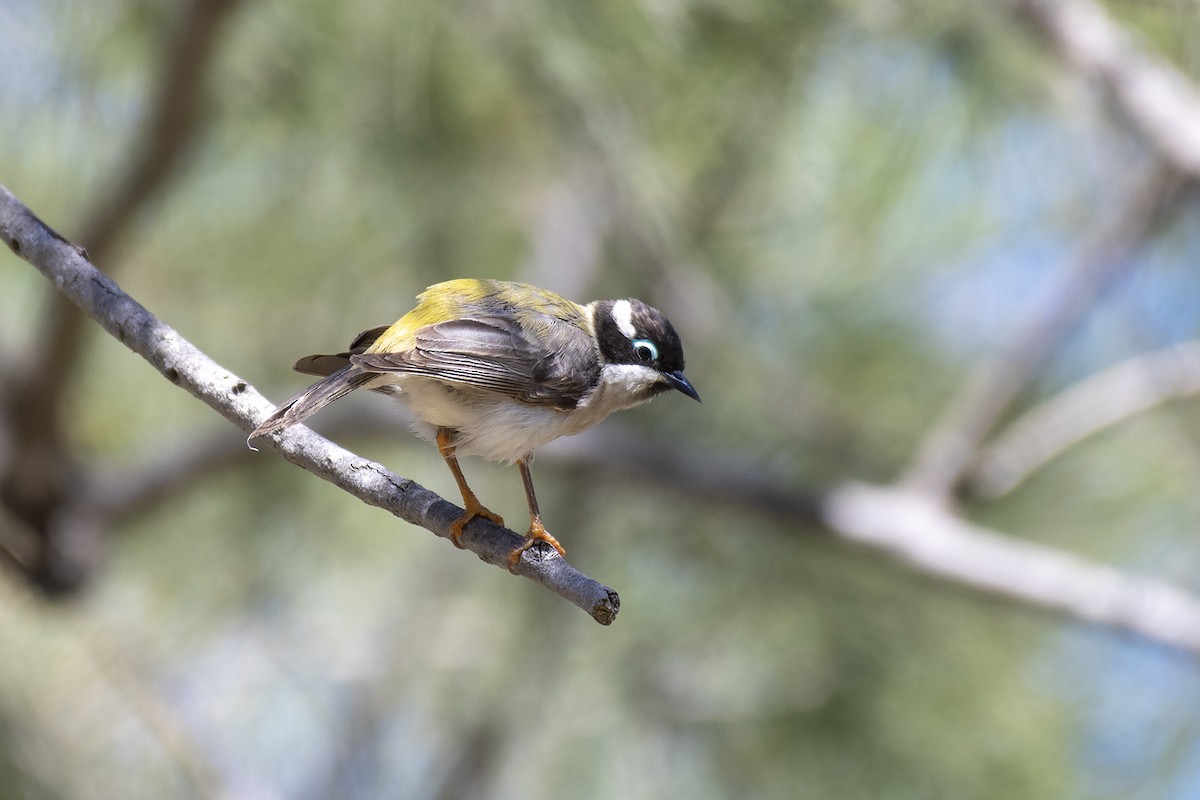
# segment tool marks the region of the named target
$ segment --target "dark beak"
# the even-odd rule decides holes
[[[699,394],[681,371],[674,371],[661,373],[665,381],[673,388],[679,391],[698,402],[701,402]]]

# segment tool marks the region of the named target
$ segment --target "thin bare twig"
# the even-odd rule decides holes
[[[902,480],[906,486],[937,496],[951,495],[964,477],[979,446],[1057,346],[1099,297],[1126,268],[1130,253],[1177,203],[1182,194],[1183,182],[1172,169],[1158,167],[1113,219],[1083,246],[1074,263],[1013,336],[1010,345],[982,363],[968,377],[935,427],[930,431]]]
[[[244,431],[252,430],[274,407],[244,380],[225,370],[145,309],[90,263],[85,253],[49,228],[5,188],[0,185],[0,236],[12,251],[38,268],[53,284],[122,343],[149,362],[170,381],[201,400]],[[459,508],[412,481],[393,474],[380,465],[346,451],[304,427],[297,426],[262,441],[295,464],[336,485],[369,504],[380,507],[409,522],[448,538],[451,523],[462,514]],[[577,605],[602,624],[610,624],[620,608],[616,592],[592,580],[543,548],[533,548],[520,559],[517,571]],[[523,539],[518,534],[479,518],[466,527],[461,543],[484,561],[506,569],[508,553]]]
[[[1033,473],[1072,446],[1117,424],[1175,399],[1200,394],[1200,341],[1190,341],[1151,353],[1143,354],[1106,369],[1070,387],[1027,412],[1008,426],[1003,433],[981,450],[969,475],[970,488],[981,497],[994,498],[1012,491]]]
[[[25,575],[49,594],[71,591],[89,576],[86,562],[71,563],[62,558],[64,540],[75,538],[78,533],[63,526],[70,516],[59,512],[72,503],[73,485],[81,472],[66,441],[70,415],[66,413],[67,391],[77,370],[73,369],[84,348],[85,318],[61,293],[51,293],[47,309],[21,363],[10,366],[2,379],[4,404],[0,408],[0,438],[7,438],[9,446],[0,455],[0,499],[20,532],[40,542],[39,552]],[[103,195],[91,203],[92,214],[82,227],[82,239],[102,263],[139,209],[167,182],[200,132],[205,104],[204,85],[223,24],[240,0],[192,0],[164,47],[156,73],[162,77],[147,108],[138,140],[113,180],[103,185]]]
[[[1200,90],[1191,79],[1159,56],[1143,47],[1094,0],[1004,0],[1011,9],[1054,46],[1063,58],[1079,75],[1103,83],[1118,106],[1173,169],[1193,179],[1200,178]]]
[[[718,454],[674,450],[668,454],[642,441],[607,433],[602,437],[589,433],[554,443],[546,452],[561,464],[582,466],[593,477],[601,467],[644,486],[648,482],[685,493],[692,502],[734,506],[779,519],[792,534],[831,535],[958,588],[1047,612],[1120,630],[1200,656],[1200,598],[1161,580],[1131,576],[1119,570],[1055,548],[1023,540],[964,521],[936,497],[906,488],[882,488],[848,481],[830,489],[797,488],[794,482],[747,461],[735,461]]]
[[[841,537],[884,552],[922,572],[983,593],[1133,633],[1200,656],[1200,599],[1163,581],[1131,577],[1111,567],[1092,563],[1078,556],[980,527],[955,517],[943,503],[918,491],[849,484],[828,494],[823,510],[829,526]]]
[[[1101,83],[1157,153],[1163,167],[1125,213],[1089,247],[1067,284],[1016,338],[1010,351],[977,371],[959,395],[941,424],[932,432],[906,476],[906,484],[939,494],[952,493],[968,468],[977,447],[1040,364],[1047,346],[1057,341],[1108,282],[1129,252],[1158,218],[1175,205],[1185,184],[1200,177],[1200,90],[1186,75],[1141,46],[1093,0],[1005,0],[1010,9],[1045,38],[1080,77]]]
[[[194,441],[181,443],[165,452],[157,449],[129,466],[88,471],[80,491],[98,514],[117,522],[128,520],[172,499],[180,492],[189,489],[206,476],[244,463],[246,452],[244,439],[225,430],[213,430],[197,435]]]
[[[739,475],[737,483],[725,486],[719,500],[798,522],[791,530],[831,534],[837,539],[854,543],[959,588],[1138,635],[1200,656],[1200,598],[1161,580],[1129,576],[1114,568],[1047,546],[1022,540],[963,521],[938,500],[913,490],[846,483],[825,492],[789,492],[789,482],[766,475],[762,470],[748,471],[703,454],[677,454],[668,462],[650,450],[638,457],[639,444],[629,441],[621,444],[621,464],[655,464],[654,468],[631,475],[641,483],[649,478],[677,488],[691,487],[697,470]],[[702,481],[698,487],[684,489],[695,498],[710,499],[709,485]],[[594,441],[576,453],[591,467],[595,454]]]
[[[154,73],[163,76],[147,109],[138,141],[130,150],[128,160],[116,173],[116,181],[105,184],[104,196],[90,203],[93,212],[82,224],[79,238],[96,262],[104,263],[137,211],[156,194],[173,173],[200,132],[205,107],[204,86],[223,24],[240,0],[193,0],[175,31],[163,46],[162,61]],[[35,398],[20,405],[24,408],[40,408],[44,414],[55,414],[72,374],[71,366],[79,354],[85,319],[65,297],[55,293],[42,325],[43,329],[35,341],[42,343],[30,365],[55,364],[62,368],[50,370],[29,366],[24,392]]]

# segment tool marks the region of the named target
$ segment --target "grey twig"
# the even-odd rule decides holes
[[[106,195],[91,202],[92,212],[82,225],[79,239],[99,263],[104,263],[129,223],[175,171],[201,130],[206,102],[204,86],[223,25],[240,0],[193,0],[164,46],[161,61],[154,73],[162,76],[147,107],[138,141],[112,182],[104,184]],[[55,427],[59,421],[51,417],[61,403],[83,335],[83,319],[60,294],[53,299],[45,317],[34,364],[63,364],[63,369],[39,371],[34,367],[26,367],[34,374],[23,376],[29,383],[21,389],[32,397],[23,405],[40,408]]]
[[[1123,631],[1200,656],[1200,598],[1163,580],[1138,577],[1056,548],[1019,539],[1004,532],[987,529],[961,519],[951,507],[916,489],[879,487],[848,481],[829,489],[797,488],[794,482],[750,461],[733,461],[720,454],[674,450],[669,455],[641,440],[607,434],[602,437],[591,432],[552,444],[545,453],[562,465],[579,465],[591,475],[605,467],[621,478],[685,493],[691,502],[741,507],[749,514],[771,516],[786,524],[778,527],[806,535],[830,535],[957,588],[1030,608]]]
[[[923,572],[982,593],[1137,634],[1148,639],[1200,655],[1200,599],[1165,582],[1129,576],[1116,569],[1059,550],[992,531],[957,518],[941,503],[917,491],[850,484],[829,493],[824,504],[824,517],[839,537],[879,550]]]
[[[1125,269],[1131,252],[1177,203],[1182,194],[1183,181],[1169,167],[1154,169],[1142,186],[1081,251],[1063,277],[1013,335],[1009,345],[981,363],[969,375],[945,413],[926,437],[902,482],[933,495],[952,495],[969,468],[978,448],[1060,342],[1100,296]]]
[[[981,449],[968,477],[972,490],[980,496],[994,498],[1012,491],[1034,472],[1075,444],[1123,421],[1175,399],[1200,394],[1200,341],[1190,341],[1151,353],[1144,354],[1108,368],[1072,386],[1035,407],[1010,424],[1001,435]]]
[[[246,382],[220,366],[145,309],[90,263],[85,252],[49,228],[4,187],[0,185],[0,236],[12,251],[38,268],[59,290],[130,349],[145,359],[169,380],[202,401],[246,432],[267,416],[274,406]],[[289,461],[338,486],[362,500],[443,537],[448,537],[450,525],[462,510],[411,480],[395,475],[378,464],[353,454],[299,425],[260,442],[277,450]],[[602,624],[611,624],[620,607],[617,593],[580,573],[563,560],[535,547],[522,558],[517,568],[520,573],[574,603]],[[466,527],[461,542],[484,561],[506,569],[508,553],[523,537],[479,518]]]
[[[1075,72],[1086,78],[1101,81],[1118,106],[1173,169],[1194,179],[1200,177],[1200,90],[1189,77],[1156,54],[1143,47],[1110,17],[1102,5],[1091,0],[1004,0],[1012,9],[1048,40]]]
[[[71,592],[88,578],[101,542],[85,541],[90,520],[66,513],[75,504],[75,480],[83,472],[68,443],[70,415],[65,406],[87,325],[86,317],[61,293],[53,293],[29,347],[2,372],[0,387],[0,441],[8,440],[0,455],[0,499],[13,523],[4,532],[29,539],[38,545],[23,574],[48,594]],[[79,237],[102,264],[139,209],[166,184],[200,133],[207,104],[204,88],[224,23],[241,0],[192,0],[181,8],[180,18],[165,42],[155,74],[161,77],[145,110],[137,140],[111,182],[105,182]]]
[[[906,476],[907,484],[940,494],[951,492],[963,477],[979,445],[1041,363],[1048,346],[1057,341],[1116,272],[1129,251],[1164,212],[1175,205],[1185,184],[1200,177],[1200,90],[1186,75],[1141,45],[1094,0],[1005,0],[1009,8],[1045,38],[1079,77],[1102,84],[1123,113],[1134,123],[1157,153],[1162,166],[1130,208],[1088,248],[1067,283],[1015,338],[1010,350],[981,367],[965,385],[941,424],[932,432]]]

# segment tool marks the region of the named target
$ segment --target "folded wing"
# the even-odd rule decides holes
[[[545,314],[537,314],[535,319],[526,319],[524,326],[508,316],[475,316],[428,325],[414,332],[414,345],[400,352],[368,352],[348,354],[350,363],[367,372],[421,375],[452,383],[505,395],[526,403],[571,410],[596,385],[600,376],[600,368],[593,341],[586,331]]]

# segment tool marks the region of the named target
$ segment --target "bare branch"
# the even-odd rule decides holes
[[[169,380],[202,401],[246,432],[267,416],[274,406],[246,382],[224,369],[151,314],[90,263],[85,252],[48,228],[4,187],[0,185],[0,237],[17,254],[38,268],[54,285],[121,342],[150,363]],[[342,488],[368,504],[380,507],[411,523],[448,539],[450,526],[462,510],[412,481],[395,475],[378,464],[354,455],[299,425],[264,441],[293,463]],[[548,548],[535,548],[522,557],[517,571],[581,607],[602,624],[610,624],[620,608],[616,592],[579,573],[562,559],[548,554]],[[507,569],[507,553],[523,539],[515,533],[478,518],[466,527],[461,543],[488,563]]]
[[[169,501],[177,493],[188,489],[205,476],[245,463],[246,447],[241,437],[231,437],[227,429],[220,428],[196,435],[194,441],[181,443],[167,451],[156,449],[133,464],[124,468],[111,467],[102,471],[89,471],[81,490],[98,513],[113,520],[127,520]]]
[[[1145,639],[1200,655],[1200,598],[1161,580],[1132,577],[1116,569],[1055,548],[1023,540],[961,520],[948,506],[921,492],[902,488],[882,488],[847,481],[829,490],[795,487],[794,482],[747,460],[733,460],[715,453],[673,450],[669,453],[632,437],[590,432],[551,444],[545,451],[562,465],[580,467],[593,477],[599,469],[643,486],[649,483],[685,493],[691,502],[729,505],[780,519],[790,533],[833,536],[963,590],[1018,603],[1023,606],[1136,634]]]
[[[164,41],[160,62],[152,73],[161,76],[148,104],[138,140],[128,153],[128,161],[116,174],[120,179],[105,201],[92,203],[93,212],[81,227],[79,238],[98,261],[112,252],[114,242],[141,206],[159,190],[179,165],[192,143],[202,131],[206,108],[205,84],[224,25],[241,0],[192,0],[181,15],[176,28]]]
[[[1200,341],[1191,341],[1133,358],[1102,371],[1056,395],[1028,412],[1008,426],[1004,432],[981,450],[969,477],[972,490],[980,496],[994,498],[1010,492],[1037,470],[1079,442],[1121,422],[1172,400],[1200,393]]]
[[[976,448],[1042,362],[1049,345],[1055,344],[1109,281],[1130,251],[1159,217],[1176,205],[1184,183],[1200,177],[1200,90],[1187,76],[1140,45],[1093,0],[1005,0],[1010,8],[1050,42],[1079,76],[1104,84],[1120,109],[1129,117],[1159,154],[1163,166],[1126,212],[1085,251],[1071,278],[1015,339],[1011,350],[978,370],[960,392],[943,422],[933,431],[905,478],[907,483],[940,494],[952,492],[968,468]]]
[[[1093,0],[1005,0],[1009,6],[1046,38],[1081,76],[1102,82],[1118,105],[1174,170],[1194,179],[1200,177],[1200,89],[1183,73],[1139,44]]]
[[[105,196],[91,202],[92,213],[82,224],[79,239],[98,262],[104,263],[129,223],[173,173],[200,132],[205,107],[204,86],[222,26],[240,0],[193,0],[174,31],[164,44],[161,61],[154,73],[162,76],[146,112],[139,138],[112,182],[104,184]],[[41,409],[47,416],[57,411],[82,340],[84,318],[60,295],[53,296],[38,341],[43,345],[31,361],[33,365],[49,363],[62,364],[63,370],[36,371],[26,379],[32,384],[24,390],[37,399],[24,405]]]
[[[593,476],[601,474],[644,485],[649,482],[674,491],[678,491],[699,502],[730,506],[804,525],[821,526],[824,522],[822,508],[823,490],[803,487],[765,472],[759,460],[746,455],[735,456],[690,450],[683,446],[675,446],[668,450],[610,428],[602,432],[594,430],[552,442],[539,452],[539,457],[582,470]]]
[[[1085,245],[1061,281],[1054,287],[1012,337],[1010,345],[979,365],[960,388],[943,417],[929,433],[902,482],[936,496],[952,494],[968,470],[978,447],[1053,351],[1097,299],[1125,269],[1131,252],[1178,202],[1184,182],[1170,169],[1155,169],[1139,191],[1135,193],[1124,208]]]
[[[923,572],[986,594],[1127,631],[1200,656],[1200,599],[1163,581],[1130,577],[1113,568],[1096,564],[1071,554],[985,529],[957,518],[939,502],[915,491],[851,484],[830,492],[824,505],[827,522],[840,537],[879,550]]]
[[[38,546],[32,534],[22,522],[9,512],[6,507],[0,504],[0,561],[22,574],[27,574],[33,570],[38,558]]]
[[[0,411],[0,437],[10,445],[0,452],[0,499],[21,534],[38,545],[35,559],[25,575],[49,594],[72,591],[89,576],[88,560],[100,544],[85,542],[81,531],[94,528],[88,520],[66,513],[75,501],[72,477],[80,471],[66,440],[66,397],[84,341],[86,319],[63,294],[52,292],[38,331],[18,364],[10,365],[0,380],[4,404]],[[190,0],[171,35],[166,38],[156,74],[162,76],[147,107],[138,139],[112,181],[103,184],[101,195],[91,203],[92,214],[84,224],[82,237],[97,260],[103,261],[139,209],[167,182],[200,132],[206,104],[203,88],[224,23],[240,0]],[[65,526],[72,518],[83,526],[77,530]]]

